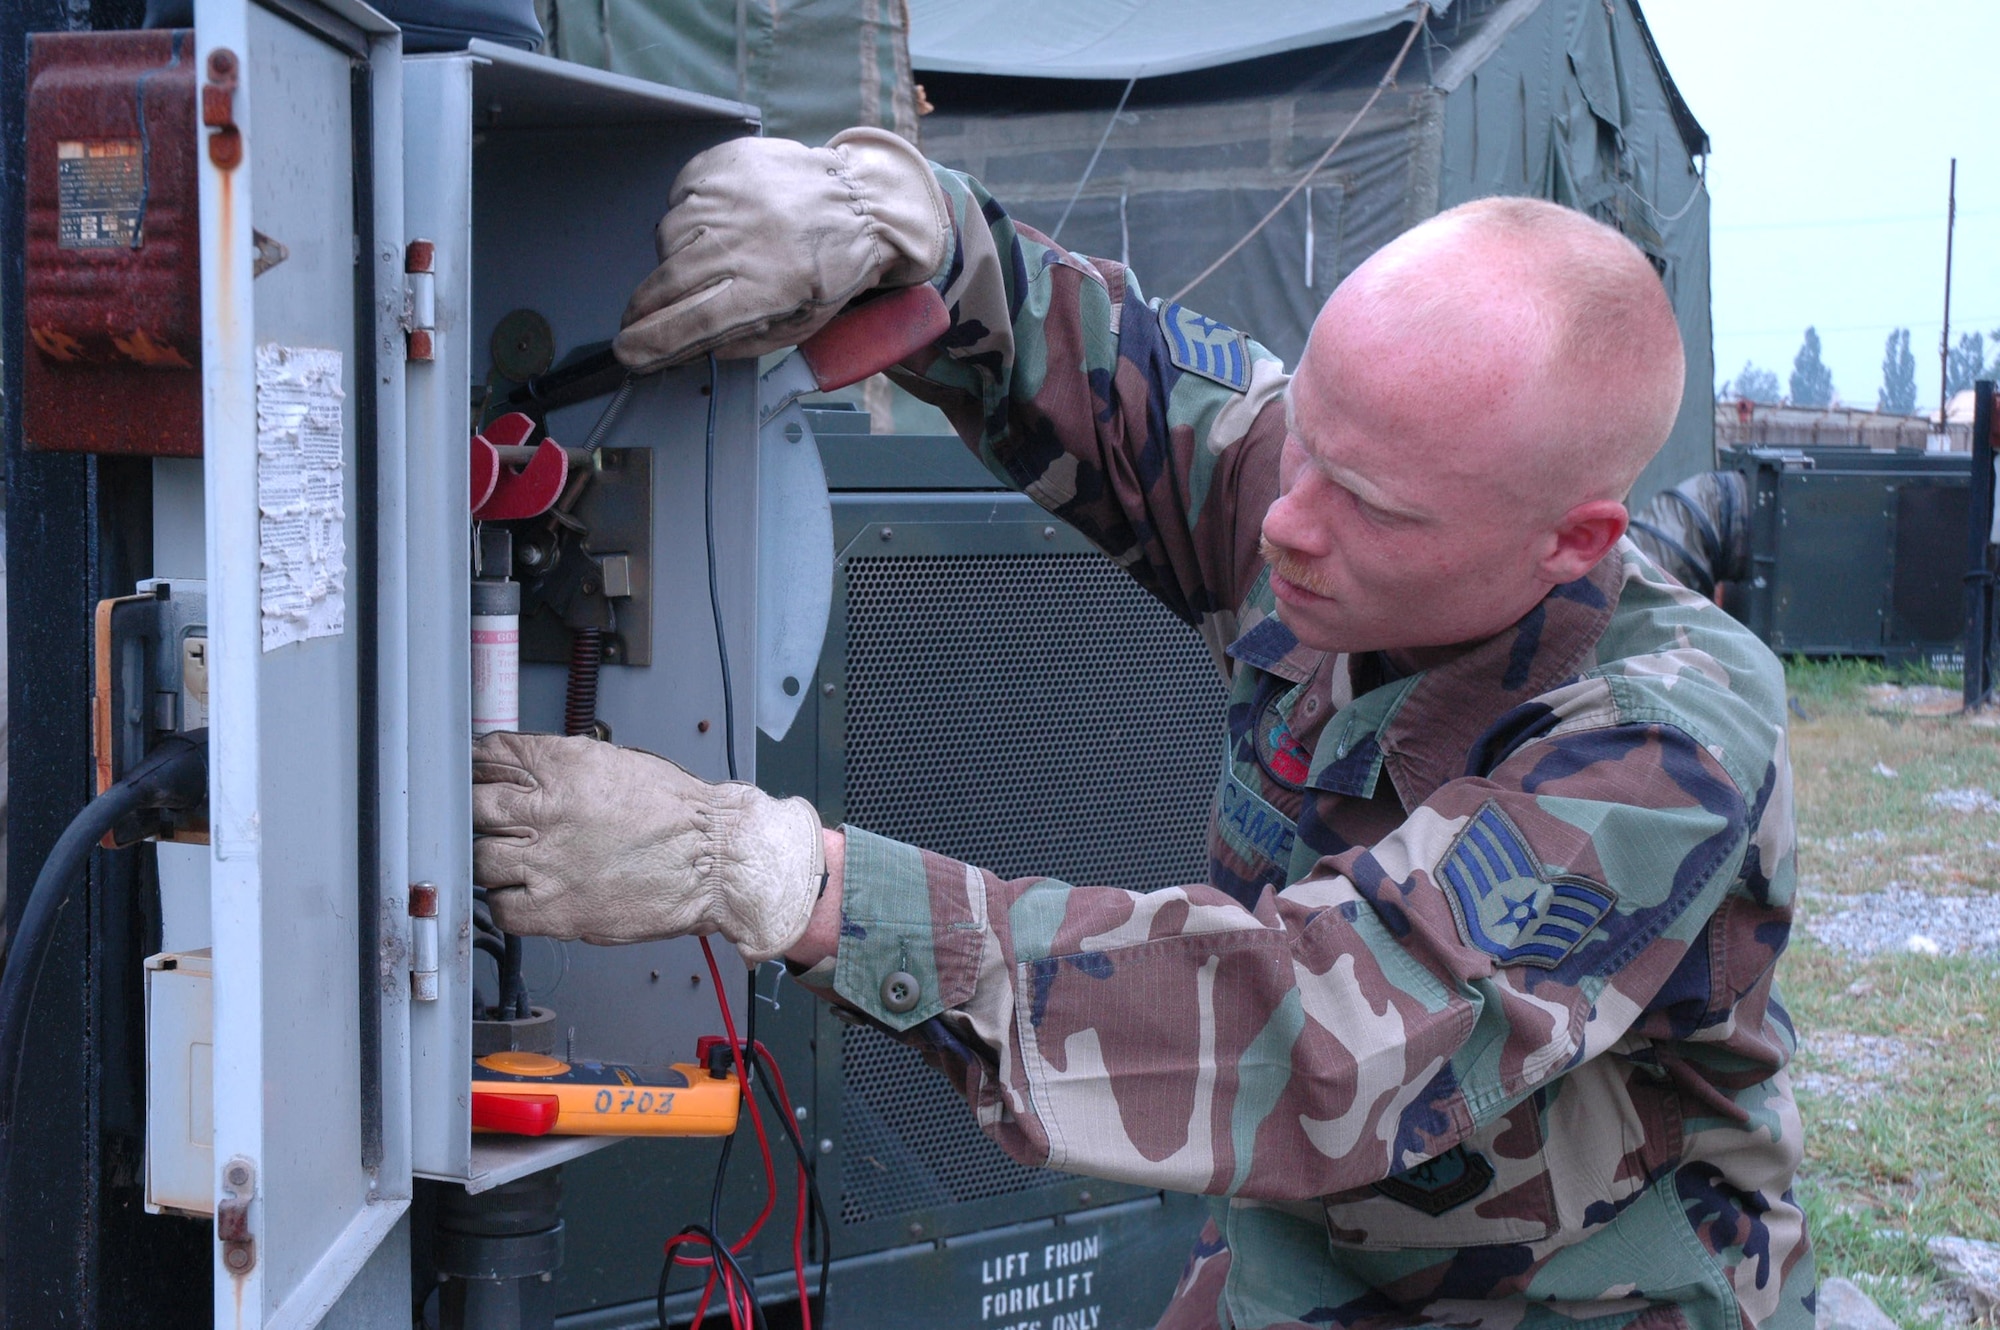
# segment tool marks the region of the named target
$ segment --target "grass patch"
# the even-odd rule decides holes
[[[1923,1246],[1926,1239],[1947,1234],[2000,1242],[2000,961],[1887,953],[1864,959],[1821,945],[1801,927],[1782,965],[1781,981],[1804,1044],[1795,1069],[1808,1136],[1799,1192],[1814,1226],[1821,1274],[1854,1278],[1904,1327],[1940,1327],[1943,1286]],[[1796,710],[1791,731],[1798,822],[1801,922],[1892,881],[1937,895],[2000,893],[2000,812],[1949,812],[1930,800],[1938,790],[1982,788],[2000,797],[2000,730],[1955,716],[1916,716],[1885,708],[1866,691],[1880,682],[1957,687],[1957,677],[1888,669],[1865,662],[1794,662],[1787,670]]]

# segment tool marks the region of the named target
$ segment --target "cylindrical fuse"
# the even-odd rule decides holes
[[[471,725],[474,739],[495,731],[516,731],[519,727],[519,630],[520,586],[512,580],[474,579],[471,585]]]

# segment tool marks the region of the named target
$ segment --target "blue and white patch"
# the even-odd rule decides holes
[[[1245,334],[1176,303],[1163,301],[1158,307],[1158,316],[1171,361],[1183,370],[1211,380],[1239,392],[1247,391],[1251,377],[1249,339]]]
[[[1467,943],[1495,957],[1503,965],[1527,965],[1550,969],[1559,964],[1585,940],[1609,912],[1617,898],[1606,887],[1577,875],[1550,873],[1539,864],[1526,839],[1495,803],[1489,801],[1473,816],[1441,860],[1436,873]]]

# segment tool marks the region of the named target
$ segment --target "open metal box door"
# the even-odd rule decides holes
[[[370,9],[340,0],[197,0],[196,43],[202,107],[201,210],[206,547],[211,661],[211,896],[214,978],[215,1323],[219,1326],[311,1326],[324,1319],[407,1209],[409,1197],[405,643],[402,547],[403,407],[400,34]]]
[[[549,330],[551,355],[581,352],[614,335],[631,290],[655,266],[654,227],[675,176],[695,152],[756,130],[753,108],[474,40],[467,51],[416,55],[405,59],[404,234],[433,242],[435,328],[431,358],[408,366],[410,629],[410,879],[438,887],[438,997],[415,1005],[411,1019],[412,1153],[416,1173],[481,1191],[608,1145],[613,1137],[473,1134],[470,1115],[475,965],[472,938],[469,459],[474,403],[467,387],[496,384],[492,334],[511,311],[533,311]],[[646,459],[635,507],[644,544],[630,548],[651,632],[603,672],[597,714],[622,742],[663,754],[708,779],[729,774],[725,737],[734,728],[738,774],[754,777],[755,740],[749,707],[757,685],[758,453],[755,361],[684,366],[635,380],[627,397],[599,396],[549,413],[549,436]],[[525,969],[533,1001],[553,1011],[563,1053],[661,1065],[690,1056],[698,1035],[716,1029],[715,1009],[694,940],[611,947],[533,939]],[[717,584],[731,652],[738,724],[726,723],[704,541],[705,437],[713,429]],[[522,729],[558,733],[565,722],[566,667],[530,659],[520,671]]]

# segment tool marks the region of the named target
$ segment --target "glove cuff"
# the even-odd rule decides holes
[[[862,126],[841,131],[825,144],[844,162],[861,204],[866,208],[876,240],[884,246],[875,286],[908,287],[933,280],[942,270],[952,250],[953,224],[949,203],[922,153],[901,136],[881,128]]]
[[[825,873],[824,844],[821,822],[812,804],[801,796],[780,800],[761,796],[741,814],[749,834],[740,841],[757,847],[734,867],[743,877],[732,894],[732,927],[725,929],[747,963],[756,964],[784,955],[805,935],[818,900]]]

